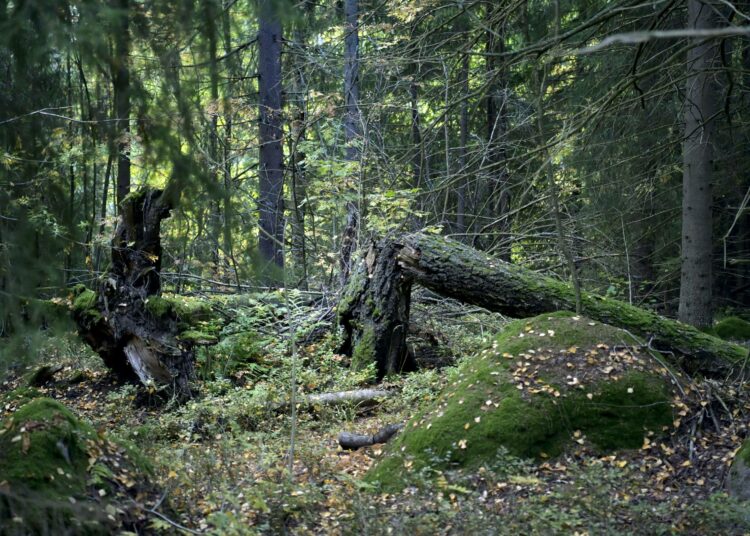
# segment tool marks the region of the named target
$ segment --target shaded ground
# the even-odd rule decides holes
[[[386,449],[382,445],[347,453],[337,448],[336,435],[343,430],[372,433],[386,424],[408,421],[417,405],[435,400],[442,387],[455,380],[456,369],[429,370],[385,383],[399,394],[375,407],[300,408],[294,428],[293,469],[290,473],[291,413],[274,409],[272,402],[286,399],[290,389],[291,360],[284,345],[267,349],[278,366],[259,381],[246,381],[241,370],[229,378],[212,377],[203,383],[201,396],[182,406],[137,392],[134,386],[116,384],[94,359],[80,357],[87,351],[77,347],[48,355],[48,362],[64,366],[52,382],[39,388],[44,395],[59,400],[96,428],[132,441],[154,463],[156,483],[166,492],[164,497],[141,505],[152,532],[175,533],[179,528],[218,534],[276,533],[313,534],[575,534],[744,534],[750,532],[748,506],[734,502],[722,493],[727,469],[748,431],[750,394],[746,384],[726,386],[708,382],[698,388],[685,378],[685,400],[676,400],[675,432],[660,441],[645,436],[642,448],[615,455],[595,456],[585,438],[571,431],[575,446],[557,459],[535,463],[521,461],[501,451],[492,462],[467,471],[426,469],[413,475],[413,484],[397,494],[384,493],[360,479]],[[367,375],[349,373],[332,339],[303,347],[294,363],[300,392],[343,390],[365,384]],[[444,317],[435,339],[455,341],[454,347],[440,349],[443,356],[479,346],[484,329],[472,329],[473,312],[453,323]],[[590,366],[591,354],[577,351],[553,356],[564,369]],[[20,373],[0,384],[0,398],[23,382]],[[600,356],[613,354],[626,368],[628,359],[618,348],[599,347]],[[436,321],[428,307],[419,318],[425,329],[435,329]],[[480,312],[475,327],[503,321]],[[532,386],[528,368],[522,364],[512,370]],[[0,412],[4,418],[17,408],[3,397]]]

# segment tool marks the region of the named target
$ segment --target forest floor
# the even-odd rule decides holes
[[[153,480],[164,493],[155,504],[140,504],[146,533],[285,534],[750,534],[750,508],[722,493],[727,470],[750,424],[750,401],[745,385],[734,391],[734,414],[718,414],[710,383],[696,389],[703,409],[682,415],[692,433],[664,440],[644,438],[643,448],[600,457],[584,442],[556,459],[541,463],[521,460],[500,452],[494,461],[471,471],[422,472],[404,491],[389,495],[361,478],[385,451],[383,444],[348,452],[340,449],[336,439],[341,430],[372,434],[387,424],[408,422],[416,406],[434,399],[449,379],[453,368],[429,368],[404,377],[390,379],[380,386],[396,394],[373,406],[299,407],[293,420],[290,410],[268,402],[289,397],[291,365],[299,394],[335,391],[365,386],[371,377],[344,368],[346,358],[335,353],[335,341],[328,340],[300,347],[293,364],[289,355],[282,358],[281,374],[259,377],[253,368],[235,371],[232,376],[205,378],[195,399],[182,404],[141,393],[136,386],[117,383],[96,357],[71,337],[44,347],[45,363],[64,367],[53,380],[38,389],[42,395],[57,399],[99,430],[134,443],[153,465]],[[439,332],[435,340],[448,340],[461,330],[464,339],[439,351],[446,361],[479,345],[486,332],[499,329],[504,319],[479,311],[467,311],[451,325],[445,318],[435,318],[428,307],[421,307],[423,330]],[[24,370],[0,382],[0,397],[24,384]],[[1,402],[0,418],[17,410],[13,402]]]

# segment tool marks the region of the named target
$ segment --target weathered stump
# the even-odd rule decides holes
[[[79,289],[74,304],[74,316],[84,339],[101,356],[108,367],[125,379],[138,379],[146,385],[171,385],[177,394],[183,396],[189,393],[188,383],[193,374],[194,352],[191,344],[178,341],[178,319],[173,312],[157,312],[147,306],[150,299],[158,299],[161,290],[160,277],[162,249],[160,239],[160,223],[170,215],[171,203],[161,190],[148,189],[132,195],[123,201],[122,212],[112,240],[112,253],[110,269],[95,291]]]
[[[352,366],[359,369],[375,361],[377,368],[377,375],[380,380],[387,374],[415,370],[415,362],[406,345],[410,306],[411,278],[403,274],[397,260],[399,247],[391,241],[372,241],[364,255],[352,268],[348,284],[345,288],[338,308],[339,320],[346,333],[346,340],[343,351],[352,355]]]

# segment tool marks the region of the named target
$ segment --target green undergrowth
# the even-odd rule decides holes
[[[385,489],[399,489],[417,472],[463,467],[478,467],[492,459],[500,446],[517,457],[543,459],[557,456],[571,446],[584,443],[599,452],[638,448],[647,432],[660,433],[672,423],[670,374],[657,356],[643,355],[632,349],[634,342],[624,331],[564,312],[513,322],[486,348],[463,362],[437,400],[416,415],[388,449],[389,454],[369,472],[367,481],[381,483]]]

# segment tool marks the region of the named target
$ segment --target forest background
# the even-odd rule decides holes
[[[353,248],[372,236],[394,235],[419,229],[448,235],[507,260],[550,273],[583,288],[654,309],[701,327],[750,301],[750,229],[748,163],[750,56],[746,4],[661,1],[486,1],[303,2],[225,0],[181,1],[94,0],[78,2],[4,1],[0,15],[0,333],[10,335],[36,314],[33,300],[63,296],[78,282],[91,286],[106,268],[119,201],[144,186],[166,189],[177,210],[163,227],[163,290],[184,294],[246,290],[270,286],[331,291],[346,278]]]

